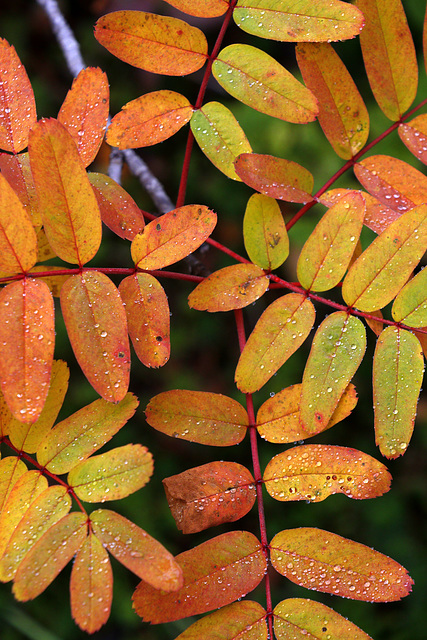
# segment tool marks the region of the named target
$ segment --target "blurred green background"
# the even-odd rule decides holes
[[[211,448],[167,438],[146,425],[143,411],[151,396],[168,389],[183,388],[222,393],[245,402],[233,383],[238,350],[233,314],[203,314],[189,309],[187,299],[191,284],[163,279],[162,283],[168,295],[171,311],[172,357],[162,370],[147,370],[133,357],[130,389],[140,398],[140,407],[134,419],[112,440],[111,447],[137,441],[149,447],[155,459],[155,471],[151,482],[142,490],[111,507],[132,520],[162,542],[172,553],[178,553],[225,531],[240,528],[259,533],[255,507],[240,523],[184,537],[177,529],[168,509],[161,482],[162,478],[217,459],[234,460],[252,468],[248,440],[233,449]],[[266,496],[265,503],[269,538],[284,528],[307,526],[321,527],[371,546],[406,566],[415,581],[413,593],[402,602],[378,605],[341,599],[301,589],[277,574],[272,574],[273,604],[287,597],[311,597],[331,606],[377,640],[424,640],[426,636],[424,616],[427,587],[427,482],[426,463],[427,441],[427,404],[422,397],[412,443],[403,458],[386,463],[393,476],[392,491],[374,501],[352,501],[339,494],[317,504],[293,503],[281,504]],[[185,17],[160,0],[63,0],[59,4],[81,45],[86,64],[106,70],[110,82],[112,115],[118,112],[123,104],[146,92],[164,88],[177,90],[195,101],[202,71],[185,78],[158,77],[133,68],[112,57],[93,37],[93,25],[101,14],[120,9],[137,9]],[[14,45],[32,81],[36,97],[39,117],[55,117],[72,81],[44,11],[32,0],[4,0],[0,5],[0,35]],[[255,152],[268,153],[298,162],[314,173],[316,190],[343,164],[333,152],[317,123],[300,126],[288,124],[256,112],[232,100],[212,81],[205,100],[222,100],[232,110],[245,131]],[[71,621],[68,588],[70,570],[68,566],[50,588],[32,603],[16,603],[9,584],[0,586],[0,640],[80,640],[86,636]],[[217,212],[220,220],[212,237],[243,254],[242,220],[250,188],[226,179],[195,147],[190,173],[186,202],[206,204]],[[191,619],[154,627],[141,622],[132,609],[131,597],[138,580],[113,559],[115,585],[112,612],[108,624],[93,636],[96,640],[172,640],[191,623]],[[375,337],[369,331],[367,355],[355,379],[360,401],[351,417],[310,441],[351,446],[380,458],[374,442],[372,401],[371,366]],[[172,200],[176,198],[186,138],[186,128],[169,140],[153,148],[145,148],[139,153],[166,188]],[[71,369],[70,387],[60,419],[98,397],[78,369],[58,312],[56,357],[67,360]],[[349,68],[369,107],[372,139],[390,125],[374,102],[364,72],[358,41],[340,43],[335,47]],[[311,339],[305,344],[254,398],[256,407],[285,386],[300,382]],[[279,274],[293,281],[299,250],[324,209],[316,207],[290,231],[292,252]],[[297,74],[293,45],[255,40],[232,25],[224,44],[237,40],[261,47]],[[131,267],[129,244],[106,231],[104,244],[91,265]],[[420,80],[418,102],[427,95],[421,42],[425,3],[418,0],[406,0],[404,5],[419,54]],[[397,156],[423,170],[394,133],[371,151]],[[125,169],[122,182],[142,208],[154,211],[151,201],[135,179]],[[231,263],[230,259],[208,248],[197,254],[211,271]],[[248,332],[274,295],[270,293],[244,312]],[[212,45],[221,20],[188,20],[205,31]],[[262,442],[260,448],[262,467],[283,448]],[[90,170],[107,171],[108,149],[105,145]],[[352,174],[346,174],[336,186],[358,187]],[[297,209],[283,202],[282,210],[287,221]],[[262,586],[249,596],[265,604]],[[318,320],[329,310],[318,306]],[[177,264],[176,269],[185,271],[186,264]]]

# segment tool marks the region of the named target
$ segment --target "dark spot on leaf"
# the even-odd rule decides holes
[[[156,225],[156,230],[159,231],[161,230],[161,226],[158,222]]]
[[[119,351],[117,355],[120,358],[124,358],[125,354],[124,352],[120,351]]]
[[[323,417],[321,413],[317,412],[315,412],[315,417],[316,421],[321,422]]]
[[[163,340],[162,336],[156,336],[156,340],[157,342],[161,342]]]

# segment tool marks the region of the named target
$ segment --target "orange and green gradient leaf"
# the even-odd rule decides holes
[[[212,613],[195,622],[177,637],[176,640],[200,640],[201,637],[205,640],[217,640],[219,632],[221,640],[268,640],[268,634],[266,620],[266,610],[258,603],[253,601],[245,600],[236,602],[222,608],[218,611]]]
[[[408,281],[395,298],[391,311],[393,319],[397,322],[403,323],[408,326],[416,328],[422,328],[427,326],[427,272],[424,268]]]
[[[405,145],[415,157],[419,159],[423,164],[427,165],[427,114],[422,114],[409,121],[399,124],[398,133],[400,138]]]
[[[253,194],[249,199],[247,204],[243,222],[243,231],[245,248],[251,261],[262,269],[271,270],[276,269],[284,263],[289,254],[289,240],[284,220],[278,203],[272,198],[259,194]]]
[[[27,472],[27,468],[24,462],[16,456],[11,455],[0,460],[0,509],[3,509],[5,503],[10,493],[21,476]]]
[[[229,0],[164,0],[170,5],[189,15],[202,18],[210,18],[222,16],[227,10],[229,6]]]

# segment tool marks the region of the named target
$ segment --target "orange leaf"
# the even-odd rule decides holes
[[[36,192],[30,166],[29,153],[22,153],[18,155],[12,155],[4,153],[0,153],[0,169],[1,173],[18,196],[22,204],[34,227],[40,227],[42,224]]]
[[[164,0],[169,4],[173,6],[181,11],[193,16],[204,18],[217,17],[222,16],[227,10],[229,6],[229,0]]]
[[[338,188],[329,190],[319,197],[319,201],[326,206],[331,207],[335,205],[343,196],[353,193],[360,193],[363,197],[365,201],[366,207],[364,220],[364,224],[376,233],[379,234],[389,226],[394,220],[398,218],[401,214],[380,202],[376,197],[363,191],[357,191],[349,189]]]
[[[352,78],[343,63],[330,44],[324,43],[316,43],[298,44],[296,50],[298,64],[306,85],[318,99],[319,103],[318,121],[337,155],[346,160],[352,158],[366,143],[369,133],[369,115],[362,98]]]
[[[246,410],[235,400],[219,394],[204,392],[181,390],[171,390],[159,394],[152,398],[146,408],[146,421],[155,429],[170,436],[213,446],[230,446],[240,443],[245,436],[249,420]]]
[[[263,312],[244,347],[239,359],[235,374],[235,380],[238,388],[245,393],[252,393],[260,389],[303,343],[311,330],[315,319],[315,310],[311,301],[302,294],[290,293],[277,299]]]
[[[106,623],[110,613],[112,598],[113,576],[108,554],[99,540],[90,530],[88,536],[76,556],[73,564],[70,581],[70,599],[73,618],[80,629],[88,633],[93,633]]]
[[[326,445],[305,445],[292,448],[273,457],[267,465],[263,477],[267,491],[275,499],[281,501],[307,500],[313,502],[318,502],[335,493],[343,493],[350,498],[363,499],[378,497],[390,489],[391,476],[385,466],[370,456],[354,449],[345,447]]]
[[[71,135],[63,125],[54,119],[38,121],[31,131],[29,146],[30,162],[39,201],[44,228],[50,245],[57,255],[65,261],[82,265],[94,257],[100,245],[102,229],[99,208],[75,143]]]
[[[36,122],[36,109],[34,95],[28,76],[14,48],[5,40],[0,38],[0,148],[14,154],[23,150],[28,144],[28,137],[30,129]]]
[[[124,398],[128,389],[130,365],[130,351],[127,330],[126,316],[118,290],[109,278],[100,272],[92,271],[70,277],[61,288],[61,308],[71,344],[76,357],[85,375],[96,391],[106,400],[116,402]]]
[[[256,265],[239,263],[216,271],[203,280],[189,295],[188,302],[190,307],[198,310],[211,312],[226,311],[243,308],[254,302],[263,295],[269,286],[269,281],[263,270]]]
[[[137,356],[146,367],[157,367],[162,366],[168,361],[170,353],[170,315],[167,297],[161,285],[154,277],[147,273],[138,273],[124,279],[119,286],[119,291],[124,304],[127,317],[129,334]]]
[[[182,259],[200,247],[212,232],[216,224],[217,218],[216,214],[204,205],[186,205],[172,210],[150,222],[141,233],[135,236],[131,246],[131,252],[132,258],[138,268],[145,270],[161,269]]]
[[[74,139],[84,166],[86,167],[94,161],[102,142],[107,123],[109,108],[109,87],[106,74],[98,68],[89,67],[81,70],[73,82],[72,87],[68,93],[60,109],[57,119],[68,131]]]
[[[398,128],[398,133],[400,138],[413,155],[419,159],[423,164],[427,164],[427,114],[422,114],[405,123],[401,123]]]
[[[115,11],[102,16],[95,25],[95,37],[108,51],[120,59],[138,68],[159,74],[182,76],[195,72],[203,66],[207,59],[207,41],[202,31],[176,18],[148,13],[141,11]]]
[[[241,518],[249,512],[256,500],[256,491],[253,477],[247,469],[238,463],[221,461],[206,464],[164,479],[163,483],[168,503],[177,526],[184,534],[193,533],[227,522],[233,522]]]
[[[53,356],[55,336],[54,325],[54,310],[53,299],[46,284],[42,282],[27,278],[8,285],[0,291],[0,305],[2,321],[0,325],[0,374],[1,388],[10,410],[17,420],[31,424],[37,420],[41,412],[48,393]]]
[[[120,149],[145,147],[157,144],[171,137],[185,125],[190,120],[193,113],[193,108],[189,101],[182,95],[173,91],[161,90],[146,94],[125,104],[121,111],[113,118],[108,130],[106,139],[109,144]]]
[[[45,590],[75,554],[82,545],[87,535],[87,514],[78,512],[74,512],[65,516],[48,529],[44,534],[28,552],[18,568],[14,579],[13,592],[17,600],[26,601],[33,599]]]
[[[261,582],[266,570],[266,560],[260,543],[251,533],[243,531],[233,531],[209,540],[190,550],[180,554],[175,558],[182,569],[184,577],[184,585],[176,592],[165,594],[141,581],[133,595],[133,605],[137,613],[143,620],[156,624],[180,619],[209,611],[231,603],[254,589]]]
[[[253,153],[249,154],[245,153],[240,155],[235,162],[236,172],[244,182],[254,189],[270,197],[291,202],[306,203],[312,201],[311,193],[314,180],[310,172],[300,165],[294,162],[272,156]]]
[[[27,472],[27,468],[24,462],[16,456],[9,456],[0,460],[0,509],[3,509],[5,503],[10,493],[21,476]]]
[[[119,562],[155,589],[161,589],[165,591],[175,591],[181,587],[183,583],[182,570],[171,554],[161,544],[132,522],[112,511],[105,509],[99,509],[91,513],[90,520],[94,533],[101,542]]]
[[[389,602],[399,600],[410,592],[413,581],[402,566],[390,558],[366,546],[335,534],[315,528],[304,527],[279,532],[271,541],[271,561],[275,569],[291,581],[306,588],[358,600],[373,602]]]
[[[397,121],[411,105],[417,92],[418,70],[415,48],[402,5],[401,0],[356,0],[356,5],[363,13],[365,20],[365,25],[360,35],[360,42],[366,71],[371,88],[377,102],[383,112],[390,120]]]
[[[296,442],[316,434],[311,434],[307,437],[307,432],[303,430],[300,420],[300,410],[301,384],[297,384],[281,390],[262,404],[257,414],[256,426],[260,436],[269,442],[276,443],[287,443]],[[321,429],[323,431],[329,428],[349,415],[356,405],[357,401],[356,388],[350,382],[340,399],[335,410],[326,426]]]
[[[266,621],[266,611],[259,603],[247,600],[235,602],[212,613],[195,622],[176,638],[176,640],[217,640],[267,640],[268,636]]]

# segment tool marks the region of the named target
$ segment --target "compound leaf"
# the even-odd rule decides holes
[[[398,327],[387,327],[379,336],[374,354],[373,371],[373,390],[376,444],[378,445],[382,454],[388,458],[395,458],[403,454],[407,449],[413,430],[418,398],[422,383],[424,368],[424,361],[420,342],[415,335]]]
[[[402,566],[395,561],[369,547],[327,531],[308,527],[280,531],[270,542],[271,561],[275,569],[291,581],[303,587],[352,599],[373,602],[389,602],[399,600],[410,592],[413,581]]]
[[[182,569],[171,554],[156,540],[135,524],[122,516],[112,511],[104,509],[99,509],[91,513],[90,518],[92,527],[95,534],[99,539],[104,547],[123,565],[155,589],[161,589],[165,591],[175,591],[181,587],[183,583]]]
[[[290,293],[279,298],[269,305],[260,317],[247,342],[240,356],[236,370],[235,379],[238,388],[245,393],[252,393],[260,389],[302,344],[310,332],[315,320],[315,310],[311,301],[302,294]]]
[[[229,3],[228,0],[164,0],[169,4],[173,6],[181,11],[193,16],[204,18],[218,17],[223,15],[229,7]]]
[[[100,17],[95,26],[95,37],[101,45],[121,60],[138,68],[155,73],[178,76],[186,75],[196,71],[202,67],[207,59],[207,41],[202,31],[174,17],[158,15],[140,11],[125,10],[112,12]]]
[[[253,477],[246,468],[236,462],[217,461],[187,470],[179,474],[165,478],[163,482],[169,506],[177,526],[184,534],[197,532],[227,522],[234,522],[248,513],[254,504],[256,497],[256,490]]]
[[[354,449],[345,447],[326,445],[305,445],[292,448],[273,457],[267,465],[263,477],[266,489],[271,496],[277,500],[282,501],[304,500],[312,502],[318,502],[335,493],[343,493],[350,498],[359,499],[375,498],[387,492],[390,488],[391,476],[385,466],[370,456]]]
[[[219,84],[233,97],[256,110],[279,119],[295,123],[306,123],[314,120],[318,112],[317,101],[313,94],[289,72],[273,58],[261,50],[246,44],[233,44],[220,51],[212,66],[212,73]]]
[[[215,609],[231,603],[254,589],[261,582],[266,570],[266,560],[260,543],[253,534],[243,531],[233,531],[221,535],[177,556],[176,560],[182,568],[184,579],[184,585],[176,592],[165,594],[141,581],[133,595],[133,605],[137,614],[144,620],[156,624],[180,619]]]
[[[263,269],[274,270],[283,264],[289,254],[289,240],[284,220],[278,203],[272,198],[259,194],[253,194],[248,201],[243,222],[243,231],[245,248],[252,262]]]
[[[214,612],[195,622],[176,638],[176,640],[200,640],[200,638],[207,640],[267,640],[268,636],[266,621],[266,611],[259,603],[247,600],[236,602],[224,607],[218,611]]]
[[[407,122],[399,124],[398,133],[400,138],[413,155],[420,160],[423,164],[427,164],[427,114],[422,114]]]
[[[220,394],[205,392],[182,390],[170,390],[159,394],[152,398],[146,408],[146,421],[155,429],[170,436],[212,446],[232,446],[241,442],[245,436],[249,421],[247,413],[240,403],[233,399]]]

